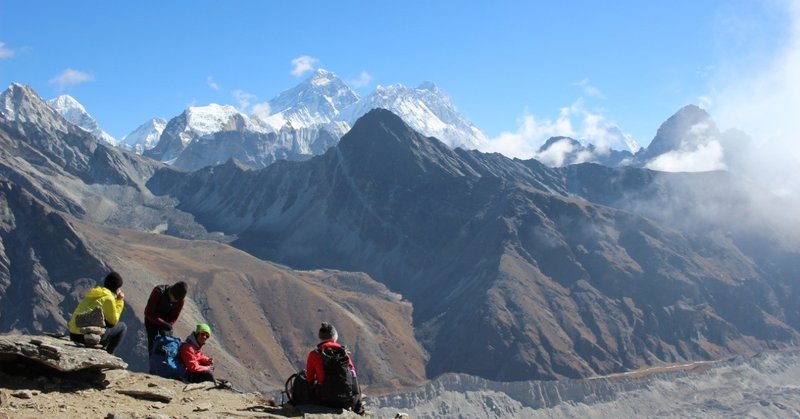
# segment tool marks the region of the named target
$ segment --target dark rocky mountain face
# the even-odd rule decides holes
[[[796,273],[772,279],[762,265],[770,259],[752,260],[729,237],[674,229],[663,219],[645,219],[629,208],[615,207],[606,193],[625,194],[650,181],[652,172],[632,168],[606,174],[595,165],[578,166],[595,170],[587,175],[549,169],[534,161],[511,160],[501,156],[449,149],[434,139],[421,137],[388,111],[376,110],[361,118],[339,144],[324,155],[302,163],[279,162],[261,171],[244,171],[233,163],[188,174],[163,169],[147,185],[156,193],[172,196],[208,230],[239,236],[234,245],[254,255],[304,269],[324,267],[366,272],[413,302],[415,329],[429,352],[428,373],[463,372],[500,380],[588,376],[670,361],[712,358],[726,354],[783,346],[797,340],[799,324],[789,298],[796,298]],[[639,188],[658,197],[665,190]]]
[[[75,175],[89,176],[89,159],[98,146],[91,136],[68,122],[42,100],[33,90],[26,86],[14,84],[0,96],[1,113],[0,120],[5,136],[26,138],[24,155],[35,160],[47,159],[54,166]]]
[[[151,149],[144,152],[144,155],[158,161],[167,161],[175,158],[186,148],[181,140],[180,136],[187,124],[187,116],[185,111],[168,122],[156,146]]]
[[[64,306],[75,303],[74,294],[86,289],[86,278],[98,278],[107,268],[103,262],[85,248],[81,240],[60,214],[48,209],[20,187],[6,179],[0,178],[0,245],[3,249],[0,258],[0,330],[13,330],[30,333],[36,330],[56,330],[67,326],[61,311]],[[16,278],[28,278],[23,282]]]

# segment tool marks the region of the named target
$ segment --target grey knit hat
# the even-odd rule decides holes
[[[318,335],[320,340],[334,340],[334,341],[338,338],[338,334],[335,328],[330,323],[323,322],[320,327]]]

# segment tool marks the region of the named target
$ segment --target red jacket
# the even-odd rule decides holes
[[[193,332],[180,347],[179,354],[180,358],[188,372],[195,373],[209,371],[213,362],[212,359],[204,355],[195,337]]]
[[[309,383],[323,383],[325,379],[325,372],[323,366],[323,361],[321,356],[317,350],[312,350],[308,355],[306,367],[306,378]],[[330,347],[335,348],[340,348],[343,346],[336,342],[328,341],[319,344],[316,348],[321,349]],[[349,367],[352,372],[356,371],[351,357],[349,360]]]

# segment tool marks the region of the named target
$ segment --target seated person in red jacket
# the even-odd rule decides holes
[[[204,355],[201,349],[211,335],[211,330],[209,325],[203,323],[196,326],[196,331],[189,335],[184,343],[182,343],[179,352],[179,356],[187,371],[187,380],[191,383],[196,383],[206,381],[216,382],[212,373],[214,368],[213,359]]]
[[[170,335],[174,324],[179,316],[184,305],[184,299],[187,293],[187,286],[185,282],[181,281],[171,286],[167,285],[159,285],[153,288],[149,297],[145,310],[145,326],[147,334],[148,344],[148,354],[152,351],[153,342],[156,335],[160,332],[168,332]]]
[[[338,334],[335,328],[330,323],[322,323],[318,335],[321,342],[308,355],[306,367],[306,380],[312,388],[312,392],[316,404],[338,408],[351,408],[358,413],[363,413],[363,406],[361,402],[356,379],[356,369],[345,347],[337,342]],[[334,377],[326,376],[328,372],[336,373]]]

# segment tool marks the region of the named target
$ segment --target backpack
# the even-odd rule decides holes
[[[313,403],[311,388],[310,384],[307,382],[305,370],[299,372],[291,375],[286,381],[284,390],[288,398],[288,403],[295,406]]]
[[[318,395],[321,402],[331,407],[348,408],[352,406],[354,402],[354,393],[350,382],[351,372],[349,366],[351,361],[345,347],[325,347],[317,350],[321,357],[323,362],[323,367],[325,374],[325,380],[320,386]]]
[[[152,351],[149,356],[150,373],[161,377],[181,380],[187,377],[186,369],[179,357],[179,351],[181,344],[181,339],[177,337],[169,336],[162,334],[157,334],[154,339],[153,344]]]

